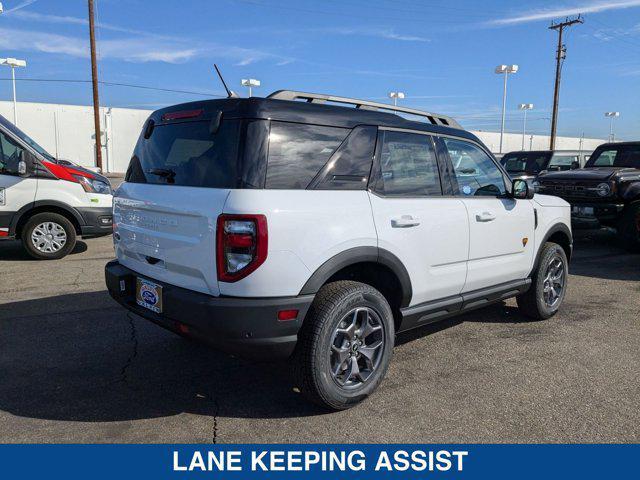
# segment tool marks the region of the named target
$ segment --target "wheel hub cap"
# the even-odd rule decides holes
[[[31,241],[34,247],[39,251],[45,253],[54,253],[60,250],[66,244],[67,238],[66,232],[62,226],[54,222],[43,222],[35,227],[31,235]]]
[[[352,310],[339,322],[333,334],[329,355],[331,374],[334,381],[342,388],[354,388],[360,386],[368,380],[378,367],[381,361],[384,350],[384,327],[379,314],[369,307],[361,307]]]

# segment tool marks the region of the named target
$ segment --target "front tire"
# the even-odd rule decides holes
[[[65,217],[59,214],[53,213],[41,213],[35,215],[28,220],[22,230],[21,237],[23,246],[28,254],[36,259],[49,260],[62,258],[71,252],[75,246],[76,242],[76,232],[72,223]]]
[[[311,401],[325,408],[333,410],[344,410],[357,404],[374,392],[383,379],[391,359],[395,336],[393,315],[386,299],[380,292],[367,284],[351,281],[336,281],[323,286],[317,294],[301,330],[294,355],[295,380],[302,393]]]
[[[538,264],[532,278],[532,283],[529,290],[516,298],[520,311],[527,316],[536,320],[545,320],[556,314],[562,303],[566,294],[568,275],[568,263],[566,253],[560,245],[552,242],[547,242],[542,246]]]

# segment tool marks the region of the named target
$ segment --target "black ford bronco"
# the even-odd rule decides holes
[[[634,142],[608,143],[598,146],[583,169],[546,173],[538,177],[540,193],[562,197],[572,205],[572,222],[575,228],[590,228],[611,227],[616,229],[623,246],[631,250],[640,250],[640,141]]]

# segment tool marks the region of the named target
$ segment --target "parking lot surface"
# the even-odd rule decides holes
[[[146,321],[130,315],[109,298],[104,286],[103,265],[114,256],[110,237],[78,243],[75,253],[62,260],[47,262],[30,261],[16,244],[0,243],[0,442],[457,442],[640,442],[640,257],[617,249],[609,233],[578,234],[567,297],[559,315],[545,322],[531,322],[519,314],[513,301],[481,310],[400,337],[387,377],[374,397],[349,411],[328,414],[310,405],[290,388],[287,363],[258,363],[230,357],[171,334]]]

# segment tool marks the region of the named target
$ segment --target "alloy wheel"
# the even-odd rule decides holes
[[[565,281],[566,271],[564,262],[560,255],[554,255],[548,263],[545,271],[545,275],[543,285],[543,299],[547,307],[553,308],[557,305],[561,298],[565,285]]]
[[[385,349],[384,338],[384,326],[380,316],[376,311],[368,307],[358,307],[346,314],[338,324],[334,331],[329,354],[332,379],[342,388],[357,388],[367,381],[379,366]]]

